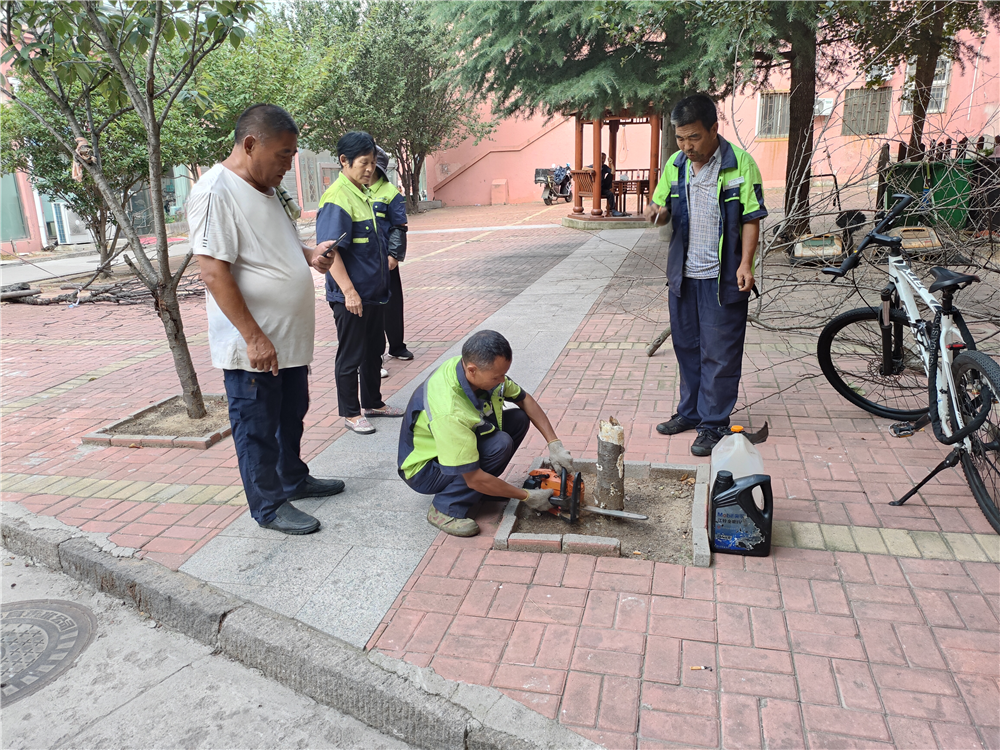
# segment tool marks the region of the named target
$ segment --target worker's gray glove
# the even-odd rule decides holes
[[[549,489],[527,489],[528,497],[522,501],[530,508],[539,512],[546,512],[554,507],[549,499],[553,494],[553,490]]]
[[[557,439],[548,444],[550,465],[555,472],[560,472],[564,469],[569,473],[573,473],[574,469],[573,463],[573,459],[570,453],[563,445],[561,441]]]

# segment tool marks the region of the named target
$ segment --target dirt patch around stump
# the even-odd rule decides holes
[[[204,401],[208,414],[204,419],[194,420],[188,418],[186,408],[180,395],[153,407],[147,411],[102,430],[106,435],[141,435],[156,436],[201,437],[228,429],[230,425],[227,402],[225,398],[205,396]]]
[[[694,474],[683,478],[625,478],[625,510],[649,516],[649,521],[622,520],[598,515],[585,515],[574,525],[549,514],[535,512],[520,504],[518,508],[518,520],[513,531],[519,533],[542,534],[576,534],[590,536],[614,537],[621,541],[621,557],[690,565],[692,561],[691,516],[695,485]],[[588,502],[596,476],[584,474]]]

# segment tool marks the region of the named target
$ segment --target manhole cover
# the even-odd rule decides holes
[[[0,665],[3,674],[0,680],[0,703],[5,706],[38,691],[69,668],[90,643],[96,627],[96,620],[88,609],[68,601],[48,600],[35,600],[3,605],[0,617],[1,632]]]

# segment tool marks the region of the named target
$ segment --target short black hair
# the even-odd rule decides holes
[[[284,109],[276,105],[262,103],[253,105],[245,110],[238,118],[235,129],[235,143],[241,144],[247,135],[252,135],[258,139],[263,140],[270,136],[282,133],[289,132],[299,135],[299,129],[290,114]]]
[[[675,127],[693,124],[700,121],[706,130],[710,129],[718,120],[716,104],[710,97],[704,94],[696,94],[684,98],[675,104],[671,113],[670,122]]]
[[[371,135],[363,131],[350,131],[341,136],[337,144],[337,157],[346,156],[349,166],[352,166],[356,158],[370,154],[375,154],[376,146],[374,140]]]
[[[462,361],[468,364],[473,364],[481,368],[488,368],[492,367],[496,359],[500,357],[507,361],[512,361],[512,349],[506,338],[501,334],[492,330],[483,330],[475,333],[466,340],[462,348]]]

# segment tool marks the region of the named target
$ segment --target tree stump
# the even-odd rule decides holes
[[[608,421],[600,420],[599,427],[597,458],[597,485],[595,495],[595,504],[599,507],[614,510],[624,510],[624,428],[613,416]]]

